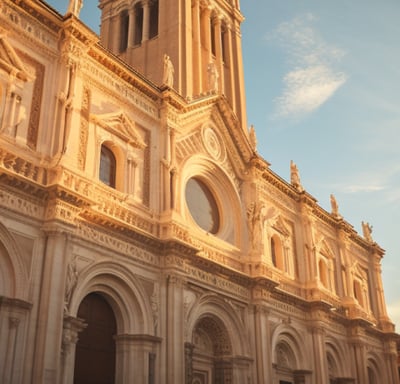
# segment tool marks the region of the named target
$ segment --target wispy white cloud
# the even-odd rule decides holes
[[[288,62],[293,69],[286,74],[283,79],[284,88],[281,96],[275,98],[276,117],[299,117],[315,110],[327,101],[347,80],[347,76],[342,72],[336,70],[335,65],[344,55],[344,51],[325,42],[313,27],[315,17],[311,14],[305,14],[287,22],[281,23],[272,34],[268,35],[269,40],[276,42],[283,48],[287,56]]]
[[[345,179],[342,184],[337,184],[330,186],[335,190],[341,193],[362,196],[362,194],[370,194],[379,193],[379,201],[384,204],[400,204],[400,189],[397,182],[400,176],[400,164],[396,162],[391,163],[377,164],[376,167],[365,169],[362,171],[355,169],[347,174],[347,182]]]
[[[284,88],[283,95],[275,99],[277,116],[297,116],[311,112],[319,107],[327,101],[346,80],[345,74],[339,73],[334,73],[332,69],[326,65],[319,65],[311,66],[304,68],[294,70],[288,73],[284,78]]]
[[[354,184],[346,186],[344,186],[343,191],[345,193],[351,193],[370,192],[374,192],[381,191],[385,189],[385,185],[373,184],[366,183],[364,184]]]

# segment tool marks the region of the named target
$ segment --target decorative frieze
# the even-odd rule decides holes
[[[240,298],[248,300],[250,297],[250,293],[249,289],[238,284],[232,282],[226,279],[227,278],[220,277],[213,273],[205,271],[185,263],[185,271],[187,275],[196,281],[213,287],[219,290],[223,290],[230,293],[240,297]]]
[[[6,208],[35,219],[39,219],[43,218],[45,210],[43,205],[40,205],[31,201],[24,199],[9,192],[5,190],[0,190],[0,205]]]
[[[292,212],[296,212],[297,206],[297,202],[289,195],[283,191],[266,182],[259,182],[257,185],[258,189],[262,192],[264,200],[271,201],[281,207],[287,209]]]
[[[91,99],[91,92],[88,87],[84,87],[83,92],[82,102],[81,109],[81,118],[79,134],[79,139],[78,162],[78,166],[81,171],[85,169],[87,149],[87,145],[89,134],[89,122]]]
[[[115,235],[106,233],[98,230],[82,222],[78,222],[76,230],[76,234],[82,238],[113,250],[129,258],[155,266],[159,266],[160,262],[158,257],[152,253],[148,251],[143,247],[139,247],[133,244],[118,238]]]
[[[66,202],[60,199],[55,198],[50,200],[47,205],[45,216],[45,221],[61,221],[68,224],[75,225],[75,220],[78,215],[82,209],[77,207]]]
[[[0,2],[0,17],[5,19],[7,23],[13,24],[13,30],[18,30],[22,31],[34,41],[39,42],[44,46],[56,50],[57,48],[57,40],[51,35],[48,32],[42,25],[46,25],[52,28],[55,33],[56,26],[48,20],[43,24],[39,24],[37,21],[30,18],[24,17],[21,12],[16,11],[15,9],[7,4],[7,2]]]
[[[46,185],[48,178],[48,172],[46,168],[36,165],[32,162],[22,158],[4,149],[0,149],[0,168],[3,168],[10,172],[18,175],[42,185]]]
[[[88,76],[95,78],[100,86],[106,87],[107,91],[113,90],[118,96],[123,98],[125,102],[129,102],[149,116],[157,120],[160,118],[159,114],[159,110],[156,104],[150,100],[137,89],[131,86],[114,76],[109,74],[96,63],[86,60],[82,65],[82,72]]]

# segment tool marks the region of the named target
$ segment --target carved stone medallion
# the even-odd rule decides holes
[[[223,144],[220,139],[212,128],[207,127],[202,130],[202,135],[204,146],[206,150],[209,154],[211,156],[216,160],[223,162],[225,159],[226,153],[225,148]]]

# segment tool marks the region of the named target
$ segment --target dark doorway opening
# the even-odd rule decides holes
[[[116,322],[113,310],[103,296],[96,293],[92,293],[85,297],[80,305],[77,317],[83,319],[88,326],[79,334],[79,338],[76,346],[74,378],[74,384],[115,384],[115,344],[114,337],[116,333]]]

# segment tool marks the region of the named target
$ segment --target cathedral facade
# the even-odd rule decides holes
[[[292,162],[290,183],[271,171],[269,163],[258,154],[255,128],[247,128],[240,28],[243,19],[238,0],[100,0],[101,18],[100,37],[78,18],[83,1],[71,0],[64,16],[41,0],[0,0],[0,382],[6,384],[341,384],[399,384],[395,329],[387,314],[381,277],[382,248],[372,240],[370,224],[364,223],[362,236],[341,216],[333,195],[329,213],[303,188],[296,164]]]

